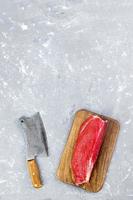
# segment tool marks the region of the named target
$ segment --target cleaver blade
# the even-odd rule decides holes
[[[46,133],[41,117],[39,112],[38,112],[31,117],[28,117],[22,116],[20,119],[21,124],[24,130],[24,135],[27,148],[27,160],[29,160],[33,159],[40,154],[44,152],[46,152],[47,156],[49,154],[48,151],[48,146]]]

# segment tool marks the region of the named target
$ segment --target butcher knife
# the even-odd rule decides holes
[[[38,165],[36,161],[36,157],[40,154],[46,152],[47,156],[49,155],[48,148],[47,138],[45,129],[39,112],[37,112],[31,117],[21,116],[23,117],[19,118],[21,124],[24,130],[25,142],[26,140],[27,154],[26,152],[27,162],[28,168],[32,183],[33,187],[38,188],[42,187],[42,182]]]

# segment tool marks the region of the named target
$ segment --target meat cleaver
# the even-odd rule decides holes
[[[33,187],[38,188],[42,187],[42,185],[43,185],[41,180],[39,168],[36,161],[36,157],[40,154],[46,152],[47,156],[49,155],[48,148],[47,138],[44,126],[39,111],[32,116],[30,117],[23,116],[19,118],[21,124],[24,130],[24,135],[26,143],[27,151],[27,155],[26,153],[28,168],[32,183]]]

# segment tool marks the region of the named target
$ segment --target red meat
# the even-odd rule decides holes
[[[88,182],[90,179],[91,174],[95,163],[97,159],[105,134],[107,125],[107,121],[105,121],[98,116],[94,115],[90,116],[83,122],[83,123],[80,128],[78,136],[76,143],[74,147],[73,155],[71,163],[71,167],[73,175],[75,182],[76,185],[79,185]]]

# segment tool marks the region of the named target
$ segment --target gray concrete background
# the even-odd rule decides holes
[[[0,199],[5,200],[56,200],[60,199],[65,200],[133,200],[133,136],[132,132],[133,126],[132,119],[133,121],[133,0],[127,0],[57,0],[0,0]],[[65,144],[75,111],[81,108],[86,108],[115,118],[119,120],[121,124],[121,130],[117,145],[103,190],[96,194],[88,193],[80,189],[62,183],[56,179],[55,174],[59,161],[60,156]],[[22,131],[18,124],[18,118],[22,115],[32,115],[35,111],[40,111],[47,131],[50,151],[50,158],[40,157],[38,159],[44,182],[44,187],[38,191],[32,188],[28,175],[26,166],[25,145]]]

